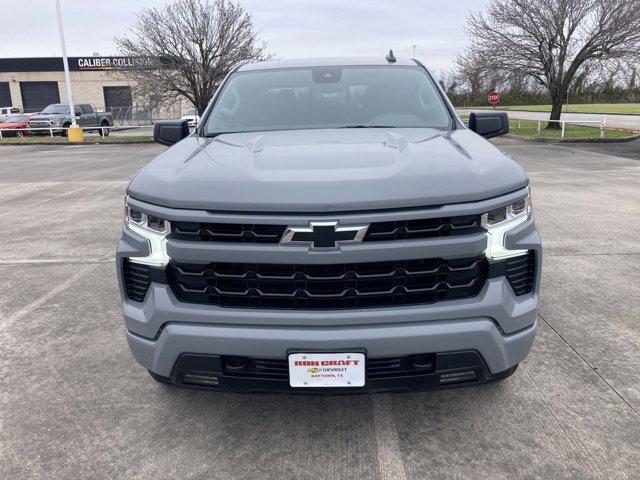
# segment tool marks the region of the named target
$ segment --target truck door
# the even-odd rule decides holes
[[[76,111],[80,108],[80,126],[85,127],[97,126],[97,118],[93,109],[90,105],[83,104],[76,107]]]

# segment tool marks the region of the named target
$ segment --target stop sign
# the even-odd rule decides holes
[[[500,94],[498,92],[492,91],[488,96],[488,102],[493,105],[497,104],[499,102],[500,98]]]

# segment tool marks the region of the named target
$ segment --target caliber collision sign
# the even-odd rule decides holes
[[[492,91],[488,96],[488,102],[493,105],[497,104],[499,102],[500,98],[500,94],[498,92]]]

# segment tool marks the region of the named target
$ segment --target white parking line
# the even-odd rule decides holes
[[[15,208],[0,214],[0,217],[14,213],[21,210],[27,209],[31,209],[32,207],[40,205],[59,198],[71,195],[77,192],[85,189],[87,187],[81,187],[76,189],[56,195],[52,197],[48,198],[27,206]]]
[[[82,268],[75,274],[46,293],[20,309],[13,314],[0,321],[0,333],[24,317],[28,315],[44,304],[49,300],[68,289],[79,279],[83,276],[89,273],[101,264],[90,264]]]
[[[398,433],[393,420],[389,394],[378,394],[372,396],[377,451],[379,472],[381,480],[406,480],[406,474],[400,451]]]

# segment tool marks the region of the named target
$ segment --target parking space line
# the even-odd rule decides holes
[[[48,301],[69,288],[79,279],[98,267],[100,264],[90,264],[82,268],[76,273],[46,293],[20,309],[13,314],[4,319],[0,324],[0,333],[24,317],[43,305]]]
[[[377,453],[380,476],[381,480],[406,480],[407,478],[400,451],[398,433],[393,419],[390,398],[389,394],[378,394],[372,396]]]
[[[0,259],[0,265],[55,265],[100,264],[106,264],[115,262],[113,258],[88,258],[84,259],[80,258],[71,259],[67,258],[52,258],[50,259],[12,259],[6,260]]]
[[[79,191],[86,189],[86,186],[84,186],[74,190],[68,191],[40,201],[30,205],[16,208],[10,210],[3,213],[0,213],[0,217],[10,214],[14,213],[21,210],[30,209],[33,207],[40,205],[59,198],[71,195]]]

